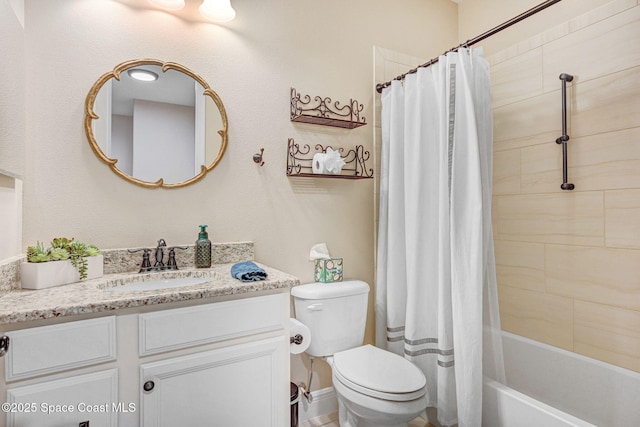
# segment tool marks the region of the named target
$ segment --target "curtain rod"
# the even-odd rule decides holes
[[[484,33],[469,40],[459,45],[444,52],[444,55],[450,52],[456,52],[459,48],[468,47],[481,41],[517,23],[561,1],[562,0],[547,0],[511,19],[489,30]],[[440,58],[436,57],[421,65],[409,71],[394,78],[393,80],[403,80],[407,75],[416,73],[418,68],[423,68],[428,67],[438,62]],[[391,81],[383,83],[376,84],[376,92],[381,93],[383,89],[391,85]]]

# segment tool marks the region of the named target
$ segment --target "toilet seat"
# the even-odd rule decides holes
[[[333,358],[333,376],[345,386],[353,390],[371,397],[392,401],[408,401],[417,399],[425,394],[426,379],[419,368],[399,355],[369,345],[359,347],[336,353]]]

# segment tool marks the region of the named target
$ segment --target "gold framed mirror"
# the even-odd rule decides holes
[[[120,177],[134,184],[148,188],[174,188],[186,186],[200,180],[221,161],[228,143],[228,122],[225,109],[220,98],[200,76],[180,64],[152,59],[140,59],[120,63],[111,71],[101,76],[92,87],[86,98],[84,127],[86,135],[93,152]],[[135,72],[143,72],[142,80],[136,80]]]

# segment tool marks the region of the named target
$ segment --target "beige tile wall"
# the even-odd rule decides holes
[[[494,229],[501,312],[503,329],[623,367],[640,372],[640,42],[640,6],[637,1],[616,0],[533,38],[491,56],[494,115]],[[571,73],[576,77],[569,85],[569,181],[577,186],[573,192],[562,191],[562,153],[555,140],[561,133],[561,102],[559,73]]]

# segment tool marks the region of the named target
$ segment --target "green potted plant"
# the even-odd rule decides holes
[[[27,261],[21,265],[21,287],[27,289],[41,289],[103,276],[103,257],[96,245],[89,245],[75,240],[75,238],[53,238],[50,247],[45,247],[40,241],[34,246],[29,246],[26,253]]]

